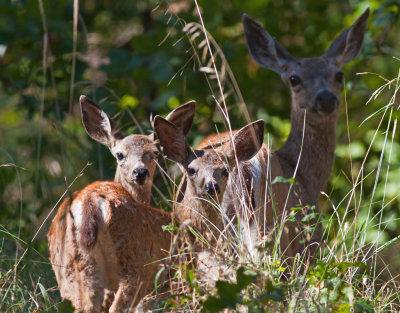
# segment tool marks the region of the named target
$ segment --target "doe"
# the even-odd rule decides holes
[[[290,208],[299,207],[303,209],[296,213],[296,222],[287,224],[280,237],[282,247],[288,256],[293,256],[304,251],[308,246],[308,252],[312,254],[321,239],[321,226],[316,217],[313,222],[315,229],[304,223],[304,216],[308,214],[318,215],[318,199],[321,191],[325,189],[333,165],[335,144],[335,129],[339,108],[340,96],[343,85],[343,74],[341,67],[353,60],[360,52],[369,15],[368,7],[351,27],[341,33],[322,56],[311,58],[295,58],[258,23],[245,14],[242,18],[247,45],[251,55],[258,64],[279,74],[286,85],[290,88],[291,96],[291,130],[287,140],[282,148],[274,152],[267,151],[265,145],[259,154],[263,154],[262,162],[253,162],[251,172],[253,181],[262,183],[254,183],[254,194],[259,196],[255,201],[255,209],[260,210],[258,216],[264,217],[263,211],[271,216],[273,202],[265,203],[268,198],[265,194],[266,190],[265,179],[259,179],[262,175],[266,176],[265,168],[268,162],[274,166],[275,174],[270,175],[272,180],[278,175],[288,179],[294,177],[296,182],[291,188],[288,183],[280,183],[274,187],[280,202],[276,207],[275,222],[278,216],[280,223],[287,217]],[[266,226],[273,228],[276,224],[273,219],[267,217]],[[264,226],[263,220],[258,219],[258,224]],[[282,198],[287,199],[282,203]],[[232,201],[228,205],[233,206]]]

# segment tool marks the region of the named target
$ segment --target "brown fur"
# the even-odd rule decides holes
[[[354,59],[360,51],[369,12],[368,8],[357,21],[337,38],[325,54],[318,58],[295,59],[257,23],[246,15],[243,16],[244,29],[250,52],[257,63],[280,74],[285,83],[291,87],[292,102],[291,109],[292,130],[284,146],[276,152],[271,152],[265,144],[253,159],[238,163],[228,179],[220,182],[225,192],[222,203],[220,197],[216,199],[223,211],[219,213],[211,204],[196,199],[201,195],[199,191],[203,184],[200,174],[216,167],[221,167],[224,162],[223,151],[229,149],[232,134],[228,133],[210,135],[201,142],[195,152],[184,162],[179,158],[172,159],[182,164],[185,170],[195,162],[199,175],[194,179],[190,179],[186,171],[179,189],[176,212],[181,220],[191,219],[196,226],[204,229],[204,220],[199,215],[205,216],[221,230],[224,218],[221,213],[225,213],[230,221],[238,216],[242,219],[247,219],[250,228],[252,244],[256,244],[260,236],[273,229],[276,235],[280,225],[285,221],[282,233],[279,238],[281,248],[286,256],[293,257],[309,248],[307,252],[312,255],[317,244],[321,239],[321,225],[317,218],[306,225],[301,221],[304,216],[311,213],[310,207],[314,206],[318,214],[318,199],[321,191],[325,189],[333,164],[335,144],[335,128],[338,112],[342,82],[337,78],[341,75],[340,67]],[[287,183],[271,183],[278,175],[287,178],[295,177],[295,183],[292,187]],[[296,216],[296,222],[287,222],[290,210],[295,207],[304,207]],[[316,226],[313,234],[305,231],[312,226]],[[244,144],[250,137],[240,139]],[[235,153],[244,153],[240,148]],[[237,164],[230,163],[231,169]],[[306,244],[301,243],[305,239]]]
[[[111,182],[95,182],[81,190],[69,206],[67,198],[60,207],[49,231],[48,235],[51,261],[58,282],[62,297],[70,300],[77,311],[92,312],[100,312],[106,293],[116,294],[109,312],[120,312],[124,309],[135,306],[140,300],[154,288],[154,279],[161,263],[155,261],[161,260],[168,255],[171,240],[170,233],[161,230],[161,226],[171,224],[170,214],[137,202],[119,183]],[[93,243],[92,236],[96,232],[98,240]],[[57,239],[63,237],[62,241]]]
[[[278,219],[282,218],[283,210],[288,192],[288,188],[287,184],[281,183],[270,184],[276,176],[284,176],[277,153],[275,152],[270,153],[269,149],[265,143],[261,148],[254,158],[250,160],[239,162],[237,166],[234,164],[229,178],[224,181],[218,181],[221,185],[225,186],[222,201],[219,199],[220,206],[229,221],[235,220],[238,215],[244,222],[246,214],[251,225],[257,225],[261,234],[266,234],[274,229],[275,223]],[[199,203],[191,198],[197,194],[190,190],[186,190],[187,179],[187,175],[184,175],[179,186],[180,195],[185,195],[175,200],[182,202],[176,206],[175,214],[181,214],[180,220],[191,220],[196,227],[200,229],[205,229],[204,222],[199,216],[198,212],[205,216],[214,224],[219,226],[219,231],[223,230],[224,224],[221,212],[217,212],[215,208],[204,202]],[[230,132],[210,135],[200,142],[195,151],[207,151],[210,153],[220,153],[219,157],[215,158],[207,158],[201,157],[203,163],[203,168],[211,165],[214,167],[224,159],[224,155],[229,149],[231,138]],[[292,236],[283,236],[281,240],[283,246],[288,254],[293,255],[294,251],[293,245],[289,245],[290,241],[289,237],[293,239],[295,235],[292,229],[286,229]],[[257,185],[255,185],[255,178],[253,172],[254,166],[250,161],[257,159],[261,168],[259,170],[261,174]],[[238,133],[235,129],[232,134]],[[210,212],[206,213],[207,208]],[[196,210],[193,209],[196,204]],[[288,203],[292,203],[290,199]]]
[[[180,223],[189,223],[197,229],[210,243],[216,241],[224,229],[224,213],[219,210],[229,178],[229,172],[235,169],[237,160],[241,162],[251,158],[259,150],[263,140],[264,122],[260,120],[250,124],[235,132],[232,138],[226,133],[219,135],[213,135],[206,138],[199,144],[197,149],[193,151],[186,144],[185,137],[175,129],[174,125],[157,116],[154,125],[154,130],[165,155],[172,160],[180,164],[184,172],[184,176],[178,189],[177,200],[183,199],[177,203],[174,209],[174,217]],[[207,190],[208,186],[214,186],[215,190]]]
[[[287,223],[281,238],[281,246],[285,249],[288,256],[294,257],[296,253],[302,253],[305,247],[309,247],[308,252],[312,255],[317,244],[321,239],[321,225],[317,218],[307,225],[301,222],[302,218],[307,214],[311,213],[310,207],[315,205],[315,210],[318,214],[318,199],[321,191],[325,189],[333,164],[335,144],[335,127],[339,108],[340,94],[343,85],[341,67],[355,58],[360,51],[369,14],[368,8],[352,26],[345,30],[332,44],[323,56],[316,58],[294,58],[259,24],[246,15],[243,15],[244,30],[249,51],[255,61],[260,65],[278,73],[286,84],[290,87],[292,100],[291,109],[291,117],[292,127],[288,139],[281,149],[271,154],[264,149],[257,155],[262,165],[262,172],[266,173],[264,168],[268,161],[272,162],[270,182],[277,176],[288,178],[294,177],[296,182],[289,194],[289,184],[274,184],[269,186],[277,199],[276,213],[278,218],[273,221],[268,221],[267,226],[283,220],[279,216],[287,217],[292,207],[303,207],[300,213],[296,213],[296,223]],[[266,212],[270,211],[271,207],[263,201],[257,201],[256,209],[264,207]],[[314,233],[305,232],[311,225],[316,226]],[[306,239],[306,245],[300,243],[301,239]],[[285,206],[286,197],[288,201]]]
[[[153,289],[155,276],[159,267],[157,261],[167,256],[170,245],[170,233],[162,231],[161,226],[172,223],[169,214],[149,206],[157,148],[152,136],[134,135],[124,137],[120,134],[113,121],[93,102],[82,95],[81,100],[82,120],[89,135],[94,139],[108,146],[114,156],[121,152],[125,158],[119,160],[114,182],[96,182],[75,193],[63,201],[51,225],[48,235],[50,258],[62,297],[71,301],[77,312],[98,312],[102,311],[119,312],[135,307],[142,298]],[[167,118],[175,123],[177,128],[185,131],[191,125],[195,109],[195,102],[189,102],[172,111]],[[144,179],[136,179],[133,175],[136,168],[146,168],[149,172]]]

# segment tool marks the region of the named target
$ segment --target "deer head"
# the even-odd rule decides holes
[[[156,165],[154,161],[157,157],[158,153],[158,149],[153,140],[153,134],[149,135],[140,135],[132,134],[124,137],[116,126],[114,121],[96,104],[85,96],[81,96],[80,101],[83,125],[91,138],[108,147],[117,161],[117,168],[115,177],[115,181],[119,182],[134,196],[140,201],[147,203],[150,202],[151,189]],[[181,132],[186,134],[190,128],[193,120],[195,109],[195,102],[191,101],[178,107],[168,115],[167,119],[173,123]]]
[[[236,160],[239,162],[251,159],[259,150],[263,142],[264,126],[264,122],[260,120],[249,124],[236,132],[231,139],[225,139],[219,143],[219,140],[213,140],[210,146],[205,145],[200,149],[193,150],[186,144],[186,136],[173,124],[157,115],[154,121],[154,131],[159,141],[164,155],[169,159],[179,164],[184,174],[184,178],[187,182],[184,198],[181,206],[181,210],[186,211],[185,207],[194,207],[204,215],[211,221],[218,224],[215,220],[218,216],[209,201],[203,201],[199,204],[200,199],[208,199],[211,197],[216,203],[221,203],[224,191],[227,185],[230,171],[232,171],[236,165]],[[182,217],[178,217],[181,221],[191,214],[183,214]]]
[[[336,118],[340,99],[340,93],[343,86],[343,73],[340,68],[351,61],[359,54],[363,42],[364,34],[369,14],[369,8],[367,8],[351,27],[342,32],[322,56],[315,58],[295,58],[258,23],[245,14],[242,18],[248,49],[253,58],[259,65],[278,73],[291,90],[292,104],[292,114],[303,115],[298,113],[307,111],[307,121],[311,126],[323,125],[327,120]]]

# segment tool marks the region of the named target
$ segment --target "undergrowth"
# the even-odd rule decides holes
[[[379,252],[399,239],[398,237],[382,244],[381,236],[386,224],[382,219],[382,211],[391,204],[385,198],[375,199],[373,193],[368,204],[357,200],[363,192],[363,183],[368,179],[375,179],[374,192],[378,183],[383,185],[385,191],[387,177],[381,174],[384,165],[388,176],[390,165],[390,157],[398,119],[394,115],[396,95],[399,87],[399,76],[392,79],[383,79],[385,84],[373,93],[369,101],[376,100],[381,92],[386,91],[391,94],[389,103],[367,118],[380,118],[379,127],[375,130],[375,134],[383,131],[385,135],[380,161],[375,172],[366,172],[364,166],[369,156],[369,149],[365,156],[360,169],[351,168],[350,172],[355,174],[351,177],[352,187],[346,196],[338,203],[334,203],[327,194],[323,193],[331,207],[321,219],[325,232],[312,263],[299,254],[296,260],[287,260],[282,252],[274,244],[279,238],[281,231],[273,231],[269,239],[258,246],[256,257],[250,257],[241,237],[231,238],[229,243],[219,240],[217,246],[209,245],[207,249],[213,264],[205,270],[183,261],[180,266],[176,266],[175,285],[179,286],[165,303],[166,311],[195,312],[201,310],[207,312],[233,311],[242,312],[396,312],[400,310],[399,282],[397,273],[392,274],[379,257]],[[225,119],[226,124],[230,130],[229,116],[226,107],[226,95],[236,94],[236,101],[240,110],[245,110],[239,88],[221,51],[204,26],[198,6],[200,24],[192,23],[185,25],[184,29],[192,48],[193,56],[200,71],[204,72],[212,94]],[[367,218],[358,215],[361,206],[369,206]],[[378,214],[372,214],[372,207],[375,202],[381,203],[381,209]],[[372,241],[367,239],[370,232],[377,232],[378,236]],[[303,219],[304,224],[316,217],[312,213]],[[384,154],[388,155],[389,162],[382,164]],[[285,222],[281,224],[275,223],[277,229],[283,229]],[[207,281],[210,272],[215,276]],[[301,208],[290,208],[292,213]],[[351,139],[349,134],[349,151],[351,148]],[[375,135],[369,145],[374,145]],[[201,258],[192,252],[197,260]],[[295,176],[290,182],[295,183]]]
[[[354,312],[400,312],[400,288],[397,273],[391,273],[380,260],[379,254],[386,247],[396,242],[399,237],[383,244],[380,237],[386,226],[381,212],[391,206],[384,196],[378,200],[372,193],[369,204],[358,201],[363,191],[363,182],[368,179],[375,180],[375,188],[380,183],[385,191],[385,179],[389,174],[390,162],[383,164],[382,157],[390,153],[397,127],[395,100],[399,86],[397,77],[393,79],[385,79],[384,85],[371,95],[371,101],[376,101],[382,91],[391,93],[390,101],[369,118],[381,118],[376,133],[384,132],[385,138],[380,161],[375,172],[365,172],[363,165],[351,179],[352,185],[347,194],[339,203],[333,203],[327,194],[322,195],[330,202],[329,214],[323,215],[321,219],[325,232],[312,262],[308,262],[302,255],[295,260],[287,260],[276,244],[278,231],[273,232],[259,244],[255,255],[250,256],[239,235],[228,241],[218,240],[216,245],[205,245],[206,257],[212,260],[212,266],[205,270],[196,266],[200,251],[191,246],[195,231],[181,231],[174,226],[166,226],[166,231],[173,231],[176,235],[176,244],[172,253],[174,262],[171,266],[173,277],[167,284],[171,292],[155,292],[147,298],[156,312]],[[46,256],[47,247],[45,243],[35,244],[23,241],[18,234],[10,233],[4,225],[0,228],[2,234],[0,245],[0,312],[73,312],[68,302],[61,300],[50,264]],[[187,23],[177,19],[185,37],[189,42],[195,69],[203,72],[213,98],[228,129],[231,130],[227,102],[230,98],[250,121],[239,87],[220,48],[207,31],[201,17],[201,12],[195,0],[200,23]],[[367,218],[357,215],[361,206],[370,206]],[[382,207],[378,214],[373,214],[372,205],[379,201]],[[377,234],[375,240],[368,240],[370,231]],[[277,230],[284,228],[284,223],[277,225]],[[214,280],[206,280],[212,273]],[[362,164],[368,159],[367,153]],[[388,114],[389,118],[385,127],[386,119]],[[299,208],[291,208],[292,212]]]

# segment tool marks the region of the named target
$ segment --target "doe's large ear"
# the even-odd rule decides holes
[[[123,137],[119,130],[116,126],[114,122],[100,107],[91,100],[82,94],[80,97],[80,104],[82,116],[82,122],[89,136],[93,139],[109,147],[111,147],[114,141]]]
[[[245,126],[235,133],[233,137],[233,143],[235,147],[236,154],[238,161],[245,161],[250,159],[257,154],[263,144],[265,124],[263,120],[258,120]],[[228,152],[228,158],[234,158],[234,151],[232,148],[229,154]]]
[[[295,62],[295,60],[286,49],[267,32],[262,26],[247,15],[243,13],[242,20],[246,40],[249,51],[254,60],[261,66],[274,71],[280,74],[285,71],[289,63]]]
[[[183,134],[174,124],[160,116],[156,116],[154,119],[154,133],[159,142],[162,149],[162,153],[169,159],[176,162],[181,164],[185,164],[187,157],[187,149],[186,138]]]
[[[327,51],[323,56],[329,60],[339,68],[353,60],[359,53],[361,49],[364,37],[366,27],[369,15],[369,8],[367,8],[361,15],[354,23],[354,24],[340,34],[336,39],[331,45]]]
[[[196,106],[196,102],[193,100],[181,105],[169,113],[165,120],[167,120],[174,124],[178,129],[182,131],[183,135],[186,136],[191,128],[193,122]]]

